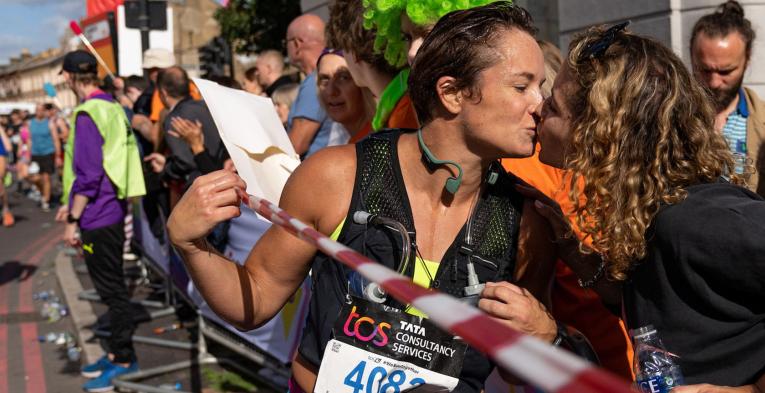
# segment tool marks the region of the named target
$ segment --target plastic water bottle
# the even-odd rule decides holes
[[[651,325],[629,331],[633,338],[635,353],[633,366],[636,377],[636,383],[639,390],[644,393],[668,393],[675,387],[684,384],[681,370],[674,360],[675,355],[670,354],[665,348],[655,328]]]
[[[366,279],[357,272],[353,271],[348,276],[348,285],[350,294],[376,303],[384,303],[386,299],[385,293],[379,285]]]

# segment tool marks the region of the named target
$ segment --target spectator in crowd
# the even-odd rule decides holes
[[[19,193],[24,194],[39,202],[41,195],[36,188],[28,183],[31,165],[30,137],[29,124],[27,120],[21,120],[18,124],[18,133],[10,136],[11,143],[14,147],[15,165],[18,185],[17,189]],[[22,111],[19,111],[19,119],[25,119]],[[13,117],[11,115],[11,123],[8,127],[14,128]]]
[[[736,174],[746,174],[750,189],[765,197],[765,103],[752,89],[742,86],[745,73],[750,63],[755,32],[750,21],[745,17],[743,8],[736,0],[730,0],[719,6],[716,12],[703,16],[694,26],[691,37],[691,58],[695,77],[709,90],[716,112],[715,129],[723,134],[736,161]]]
[[[248,68],[244,73],[244,78],[242,82],[242,86],[243,90],[255,95],[264,95],[263,87],[261,85],[258,81],[257,76],[257,68],[253,66]]]
[[[30,181],[36,185],[41,194],[40,208],[46,212],[50,210],[51,184],[51,175],[55,173],[55,168],[61,165],[62,154],[59,137],[56,131],[55,124],[49,122],[48,116],[49,110],[46,109],[44,104],[37,104],[35,116],[29,122],[31,159],[39,168],[36,174],[30,176]]]
[[[84,384],[83,388],[89,392],[101,392],[113,388],[113,378],[138,370],[132,339],[134,324],[123,268],[124,220],[127,209],[127,199],[146,194],[137,145],[123,109],[112,97],[99,89],[96,58],[88,52],[79,50],[67,54],[64,59],[62,73],[66,82],[82,103],[74,109],[74,132],[70,134],[65,154],[62,205],[56,219],[66,221],[64,241],[71,246],[81,245],[88,271],[98,294],[108,307],[110,336],[107,340],[107,354],[93,363],[82,367],[82,375],[93,379]],[[81,234],[79,241],[76,236],[78,226]]]
[[[335,144],[341,144],[347,142],[349,138],[359,133],[368,134],[374,106],[374,102],[369,94],[365,94],[364,90],[355,84],[350,72],[343,52],[328,49],[323,52],[318,61],[317,70],[317,78],[319,99],[320,103],[337,127],[344,128],[332,133],[339,135],[335,138],[341,138],[345,140],[337,139]]]
[[[573,39],[564,67],[554,83],[553,94],[537,111],[542,120],[539,129],[541,161],[571,171],[571,183],[581,181],[583,185],[570,195],[581,231],[592,239],[591,246],[580,245],[554,202],[538,194],[537,210],[551,221],[559,253],[582,280],[591,282],[604,300],[621,305],[626,324],[633,329],[651,324],[657,329],[668,351],[676,355],[686,383],[698,385],[673,388],[672,392],[758,392],[765,388],[765,311],[761,301],[765,286],[765,201],[755,193],[726,181],[728,175],[735,184],[743,180],[733,172],[734,161],[723,135],[714,131],[716,111],[706,92],[672,50],[653,40],[614,28],[593,28]]]
[[[289,83],[281,86],[274,91],[271,97],[278,115],[286,129],[291,106],[292,106],[298,94],[299,84],[295,83]]]
[[[391,65],[374,46],[376,34],[375,29],[364,29],[364,9],[362,2],[351,0],[336,0],[331,7],[329,24],[327,28],[327,36],[331,46],[343,50],[348,66],[356,85],[368,88],[375,99],[375,112],[371,122],[371,129],[376,130],[384,128],[410,128],[415,129],[419,127],[414,109],[407,93],[409,69],[401,69],[403,65]],[[362,132],[355,135],[350,142],[354,142],[364,137],[369,132]]]
[[[324,23],[318,16],[310,14],[303,14],[292,21],[288,27],[286,41],[287,49],[290,60],[306,77],[300,84],[298,95],[290,110],[287,130],[291,141],[295,150],[301,157],[306,158],[328,145],[332,126],[332,121],[321,107],[318,100],[315,69],[317,61],[324,47]]]
[[[545,60],[545,73],[546,77],[545,82],[543,85],[543,93],[545,98],[550,97],[554,80],[558,73],[563,61],[562,55],[560,49],[549,41],[541,40],[537,41],[542,50]]]
[[[158,148],[159,128],[154,126],[158,119],[158,114],[162,107],[161,102],[157,102],[154,98],[158,93],[156,90],[157,77],[162,70],[175,64],[175,59],[171,52],[163,49],[151,48],[145,51],[143,57],[143,67],[148,73],[149,81],[149,85],[135,101],[133,107],[134,116],[131,123],[133,127],[143,139],[147,140],[152,145],[152,150]]]
[[[68,137],[69,129],[69,125],[67,120],[65,116],[60,113],[60,109],[56,107],[54,103],[46,103],[45,106],[46,110],[48,113],[48,118],[57,136],[62,147]],[[60,162],[57,166],[61,166]]]
[[[126,108],[130,110],[129,120],[131,120],[134,107],[139,98],[146,89],[149,88],[149,83],[143,77],[136,75],[132,75],[125,78],[115,78],[112,82],[115,88],[114,95],[118,102]]]
[[[6,187],[5,181],[7,173],[9,153],[12,147],[9,139],[6,133],[6,128],[0,125],[0,202],[2,206],[2,225],[5,227],[10,227],[14,225],[15,219],[10,209],[8,202],[8,191]]]
[[[124,93],[127,98],[133,103],[133,105],[137,102],[139,97],[149,88],[149,83],[146,79],[141,76],[137,75],[132,75],[125,78],[124,89]]]
[[[556,265],[556,278],[553,287],[553,303],[557,306],[551,311],[562,321],[583,332],[591,341],[604,367],[626,378],[632,378],[631,363],[632,350],[627,333],[622,324],[594,293],[580,286],[577,276],[562,262]],[[452,11],[488,4],[493,0],[473,0],[462,2],[445,2],[425,0],[399,0],[392,3],[385,0],[369,0],[364,16],[367,25],[377,29],[375,45],[383,50],[387,60],[393,64],[407,61],[412,64],[422,43],[440,17]],[[558,202],[567,214],[574,214],[568,198],[569,184],[564,181],[564,171],[539,162],[538,152],[530,158],[503,158],[502,163],[504,168]],[[551,66],[555,66],[555,60],[550,61],[547,54],[545,62]]]
[[[292,80],[288,75],[284,75],[284,58],[281,52],[274,50],[265,50],[259,54],[255,62],[255,73],[258,83],[263,86],[265,95],[269,97],[273,96],[274,91],[283,85],[293,83]]]
[[[19,163],[19,151],[22,145],[21,136],[21,129],[24,124],[21,110],[17,109],[13,109],[10,114],[6,132],[11,144],[11,151],[9,151],[10,163],[17,165],[17,176],[21,178]],[[21,183],[19,182],[19,191],[22,192]],[[24,170],[26,167],[28,164],[24,164]]]
[[[210,158],[207,163],[215,166],[212,170],[222,169],[227,154],[209,110],[203,101],[192,99],[190,95],[188,74],[181,67],[173,66],[161,72],[157,84],[158,90],[165,106],[171,109],[165,118],[164,127],[169,133],[165,136],[165,141],[169,149],[168,157],[153,152],[144,159],[150,162],[154,171],[161,174],[163,179],[180,182],[182,190],[193,181],[201,173],[196,161],[201,152],[207,151],[207,155],[201,156]],[[202,128],[198,138],[192,138],[193,142],[202,142],[201,146],[197,143],[188,143],[179,136],[185,129],[180,132],[176,130],[176,125],[187,126],[188,124],[179,120],[183,119]]]
[[[551,342],[556,334],[555,324],[535,296],[545,299],[553,264],[544,253],[550,248],[544,231],[531,230],[541,219],[530,205],[521,210],[524,201],[512,186],[515,180],[491,162],[507,155],[531,155],[534,149],[535,108],[541,101],[540,86],[544,77],[544,60],[534,39],[528,13],[505,2],[447,19],[422,48],[429,54],[413,64],[410,93],[424,127],[419,132],[395,130],[374,134],[356,144],[329,148],[306,160],[291,176],[281,197],[281,207],[315,229],[361,252],[371,252],[389,267],[395,264],[393,250],[399,247],[383,232],[371,231],[350,217],[360,209],[369,209],[386,217],[401,217],[408,232],[417,230],[417,263],[408,271],[420,285],[459,294],[467,283],[467,276],[454,274],[451,279],[434,280],[438,271],[448,274],[445,263],[465,271],[469,257],[463,253],[447,254],[447,250],[459,246],[462,236],[457,233],[470,219],[473,202],[491,198],[498,203],[476,203],[475,217],[491,216],[492,229],[476,230],[475,244],[482,244],[488,232],[513,233],[491,246],[499,269],[481,267],[478,280],[496,282],[488,285],[479,305],[490,312],[509,312],[516,321],[509,324]],[[235,174],[219,171],[197,180],[168,220],[168,231],[206,301],[221,317],[243,329],[258,326],[273,316],[301,284],[312,265],[314,292],[297,359],[293,363],[292,391],[333,391],[317,381],[341,382],[351,369],[329,360],[333,328],[343,303],[361,293],[348,288],[353,273],[277,226],[272,226],[252,250],[244,267],[232,264],[198,240],[218,222],[239,214],[239,198],[235,189],[246,186]],[[488,359],[469,348],[450,389],[434,380],[420,390],[479,392],[493,367]],[[388,299],[386,303],[413,315],[423,314]],[[446,157],[453,160],[465,178],[456,179],[458,169],[443,164]],[[528,291],[497,281],[512,280],[529,287]],[[528,84],[524,91],[503,87],[516,82]],[[485,181],[491,167],[496,169],[497,183]],[[454,37],[460,32],[477,37],[475,41]],[[480,91],[482,100],[472,96]],[[434,208],[444,214],[431,214]]]

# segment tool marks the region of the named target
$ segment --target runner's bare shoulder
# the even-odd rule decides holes
[[[280,202],[281,207],[298,218],[308,221],[323,233],[328,230],[330,234],[346,215],[350,203],[355,180],[356,164],[356,145],[341,145],[322,149],[301,163],[287,181]]]

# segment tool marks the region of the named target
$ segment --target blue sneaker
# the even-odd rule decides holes
[[[129,367],[124,367],[111,363],[111,367],[105,369],[99,377],[89,381],[83,385],[83,389],[87,392],[108,392],[114,390],[113,379],[125,374],[127,374],[138,371],[138,367],[137,362],[132,362]]]
[[[81,369],[81,375],[87,378],[96,378],[100,376],[105,369],[112,367],[112,364],[109,360],[107,355],[104,355],[95,362],[84,366]]]

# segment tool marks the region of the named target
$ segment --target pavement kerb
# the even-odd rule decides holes
[[[66,256],[65,250],[61,249],[57,254],[55,258],[55,269],[57,278],[62,289],[64,298],[69,309],[70,315],[75,326],[77,341],[81,347],[83,360],[82,364],[86,364],[94,362],[104,354],[103,350],[96,340],[96,342],[87,342],[91,337],[86,337],[86,327],[91,326],[96,323],[97,317],[90,302],[78,299],[78,294],[84,290],[74,270],[71,257]]]

